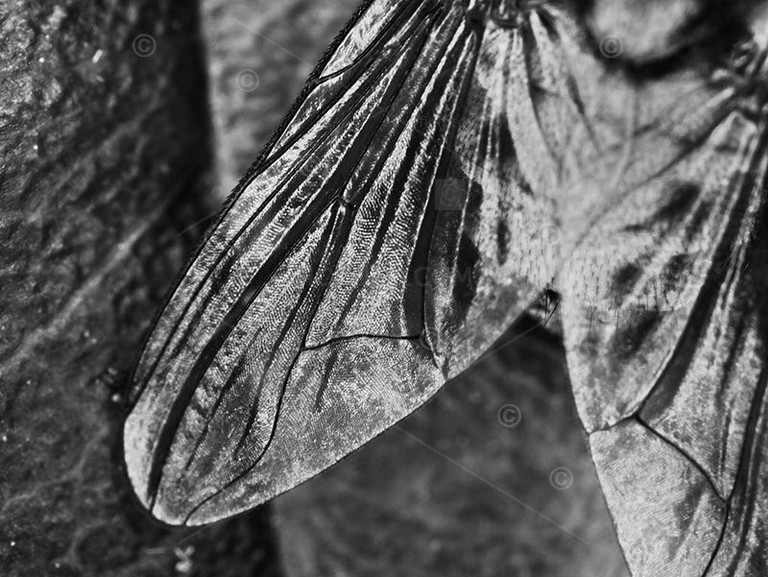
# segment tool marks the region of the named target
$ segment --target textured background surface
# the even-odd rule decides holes
[[[210,156],[204,69],[194,4],[189,2],[109,1],[97,4],[78,2],[0,2],[0,187],[0,287],[0,573],[10,576],[227,574],[226,567],[252,571],[264,560],[265,550],[253,546],[265,533],[258,515],[226,523],[184,541],[190,532],[169,532],[155,525],[133,503],[121,468],[120,439],[124,374],[134,359],[138,343],[168,285],[200,230],[188,227],[209,211],[204,181]]]
[[[0,2],[0,62],[0,144],[2,148],[0,342],[0,567],[8,575],[275,575],[265,510],[198,531],[170,531],[154,525],[133,503],[121,469],[120,431],[124,377],[157,304],[201,229],[192,225],[210,215],[213,196],[223,198],[269,136],[323,50],[357,4],[355,0],[282,3],[204,0],[202,13],[213,127],[210,131],[197,18],[191,3],[133,1],[93,7],[75,3]],[[622,575],[621,561],[573,412],[557,348],[543,340],[525,340],[458,381],[399,430],[391,431],[329,472],[279,500],[275,506],[282,554],[289,576],[419,574],[427,568],[464,574]],[[577,539],[415,440],[411,434],[574,533]],[[508,402],[520,407],[524,419],[517,428],[506,428],[497,421],[498,410]],[[548,477],[556,467],[567,467],[574,480],[567,490],[555,490]],[[207,172],[213,149],[218,171]]]

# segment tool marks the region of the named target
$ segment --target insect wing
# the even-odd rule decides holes
[[[556,64],[557,35],[550,14],[531,14],[529,26],[512,30],[472,16],[462,2],[394,2],[376,0],[362,10],[313,75],[298,105],[246,180],[186,272],[153,329],[135,373],[133,405],[124,429],[126,463],[137,495],[156,517],[171,524],[203,524],[247,510],[313,476],[414,410],[500,336],[552,276],[553,222],[547,183],[555,171],[517,144],[518,138],[552,148],[559,140],[542,136],[540,118],[507,113],[510,103],[529,101],[536,87],[526,86],[525,71],[536,53],[539,83],[547,84],[546,71]],[[555,86],[537,101],[543,115],[570,115],[573,126],[580,122],[569,85]]]
[[[765,465],[765,390],[766,328],[765,267],[758,263],[748,272],[749,262],[766,256],[758,247],[758,224],[764,220],[766,157],[764,129],[738,109],[735,91],[682,79],[662,90],[678,102],[656,111],[639,109],[633,124],[630,149],[615,180],[606,179],[595,193],[613,198],[589,224],[563,275],[564,295],[562,309],[568,364],[579,413],[588,431],[594,460],[632,575],[703,575],[762,574],[765,570],[766,533],[762,525],[768,500]],[[660,97],[651,85],[637,94],[637,102],[654,102]]]

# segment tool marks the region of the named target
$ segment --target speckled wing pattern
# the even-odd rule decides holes
[[[243,512],[315,475],[414,410],[492,344],[553,278],[557,232],[552,198],[558,149],[582,123],[579,98],[566,68],[558,27],[570,25],[552,9],[533,12],[515,28],[484,4],[449,1],[373,1],[363,7],[311,77],[299,101],[238,190],[172,294],[147,341],[136,371],[124,436],[127,471],[140,501],[158,518],[170,524],[199,525]]]
[[[766,120],[757,91],[750,91],[750,71],[734,70],[698,74],[690,70],[638,83],[616,78],[603,84],[616,104],[605,107],[597,124],[626,123],[628,137],[596,159],[585,172],[583,160],[564,190],[564,204],[591,197],[599,198],[575,220],[562,219],[571,252],[555,285],[562,288],[561,310],[569,372],[580,416],[588,433],[593,457],[632,575],[678,576],[768,575],[768,430],[765,393],[768,334],[768,274],[765,225]],[[755,52],[749,67],[760,68],[763,56]]]

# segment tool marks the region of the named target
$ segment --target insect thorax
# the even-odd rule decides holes
[[[544,4],[546,0],[469,0],[467,12],[470,17],[483,20],[487,19],[493,21],[497,26],[507,28],[517,28],[525,23],[529,13]]]

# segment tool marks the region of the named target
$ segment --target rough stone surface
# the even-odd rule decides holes
[[[69,0],[50,2],[0,0],[0,335],[0,573],[5,576],[123,575],[138,576],[185,574],[231,575],[269,565],[268,549],[254,546],[266,533],[262,516],[252,515],[193,534],[189,531],[170,531],[153,523],[134,502],[122,468],[120,435],[126,375],[157,306],[201,230],[193,224],[212,209],[204,182],[210,155],[204,69],[195,4],[172,0],[86,3]]]

